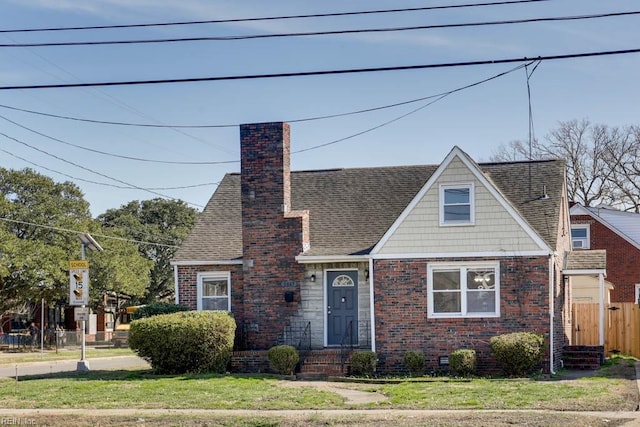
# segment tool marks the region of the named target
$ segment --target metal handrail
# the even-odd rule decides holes
[[[352,320],[348,322],[347,327],[343,335],[341,342],[340,354],[341,362],[341,366],[344,372],[344,367],[347,358],[353,349],[353,322]]]
[[[304,350],[308,351],[311,350],[311,323],[312,322],[308,321],[303,332],[300,337],[297,348],[300,350]]]

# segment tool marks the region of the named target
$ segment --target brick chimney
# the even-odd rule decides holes
[[[304,267],[295,261],[295,257],[309,246],[309,211],[291,212],[290,151],[290,129],[288,124],[280,122],[274,123],[248,124],[240,125],[241,153],[241,189],[244,278],[244,318],[249,331],[248,342],[251,349],[266,349],[276,344],[277,337],[297,312],[300,301],[300,283],[304,277]],[[293,301],[285,301],[285,293],[293,291]]]

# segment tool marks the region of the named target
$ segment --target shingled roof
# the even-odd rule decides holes
[[[407,166],[321,170],[291,172],[292,210],[309,210],[311,248],[303,255],[311,256],[367,255],[436,170],[438,165]],[[565,164],[560,160],[478,164],[483,173],[551,248],[555,248],[558,229]],[[174,257],[174,262],[211,262],[242,259],[240,174],[232,173],[225,176],[198,219],[190,234]],[[543,184],[548,198],[542,199]]]
[[[589,251],[577,250],[579,251],[566,252],[564,271],[575,271],[598,270],[606,270],[606,250],[587,250]]]

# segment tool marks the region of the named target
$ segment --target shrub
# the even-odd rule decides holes
[[[469,349],[460,349],[453,352],[449,355],[449,365],[450,369],[455,375],[462,376],[468,376],[474,373],[476,369],[476,354],[475,350]]]
[[[225,372],[233,346],[236,326],[234,318],[228,312],[210,311],[190,311],[155,316],[132,321],[129,333],[130,347],[141,357],[148,361],[156,372],[167,374],[176,374],[190,372],[214,372],[221,373]]]
[[[270,348],[268,351],[267,355],[271,368],[277,373],[283,375],[294,375],[295,368],[299,361],[299,355],[297,350],[295,347],[288,345],[281,345]]]
[[[534,370],[540,363],[544,354],[544,347],[545,341],[544,337],[540,334],[525,332],[520,332],[496,336],[492,337],[490,341],[491,350],[494,356],[501,366],[505,374],[511,376],[522,376],[528,374]]]
[[[412,376],[420,376],[424,375],[425,363],[425,359],[424,354],[420,351],[407,351],[404,355],[404,363],[409,370]]]
[[[147,305],[142,306],[135,311],[132,316],[133,320],[140,319],[157,315],[174,313],[181,311],[189,311],[189,307],[183,305],[175,304],[164,302],[154,302]]]
[[[351,370],[351,374],[356,376],[360,376],[371,377],[374,373],[376,368],[377,360],[377,356],[375,352],[371,351],[357,351],[352,353],[350,360]]]

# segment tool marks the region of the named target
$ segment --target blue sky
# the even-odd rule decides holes
[[[556,55],[640,48],[640,15],[590,20],[363,34],[249,40],[104,46],[0,48],[0,86],[239,75],[459,62]],[[171,125],[212,125],[294,120],[350,112],[430,96],[462,87],[515,68],[519,63],[468,67],[340,75],[139,86],[0,91],[0,105],[86,119]],[[163,129],[95,124],[44,117],[0,107],[0,166],[15,169],[30,167],[59,181],[72,180],[82,189],[94,215],[131,201],[158,197],[148,191],[112,187],[130,185],[184,200],[201,210],[215,190],[215,185],[169,189],[218,182],[226,172],[239,172],[239,132],[237,127],[210,129]],[[293,153],[380,127],[344,141],[292,155],[292,170],[439,163],[455,144],[479,161],[486,161],[502,143],[529,137],[529,116],[525,69],[453,94],[427,107],[426,101],[374,112],[331,119],[291,123]],[[345,1],[119,0],[0,0],[0,29],[105,25],[288,15],[460,4],[464,1]],[[580,15],[640,10],[638,1],[552,0],[535,3],[361,16],[114,30],[0,34],[0,44],[37,42],[211,36],[408,26]],[[534,134],[541,139],[562,120],[583,119],[612,126],[638,124],[640,53],[542,62],[530,78]],[[71,144],[116,155],[158,161],[227,162],[215,165],[176,165],[125,159],[75,148]],[[24,127],[68,143],[61,143],[30,131]]]

